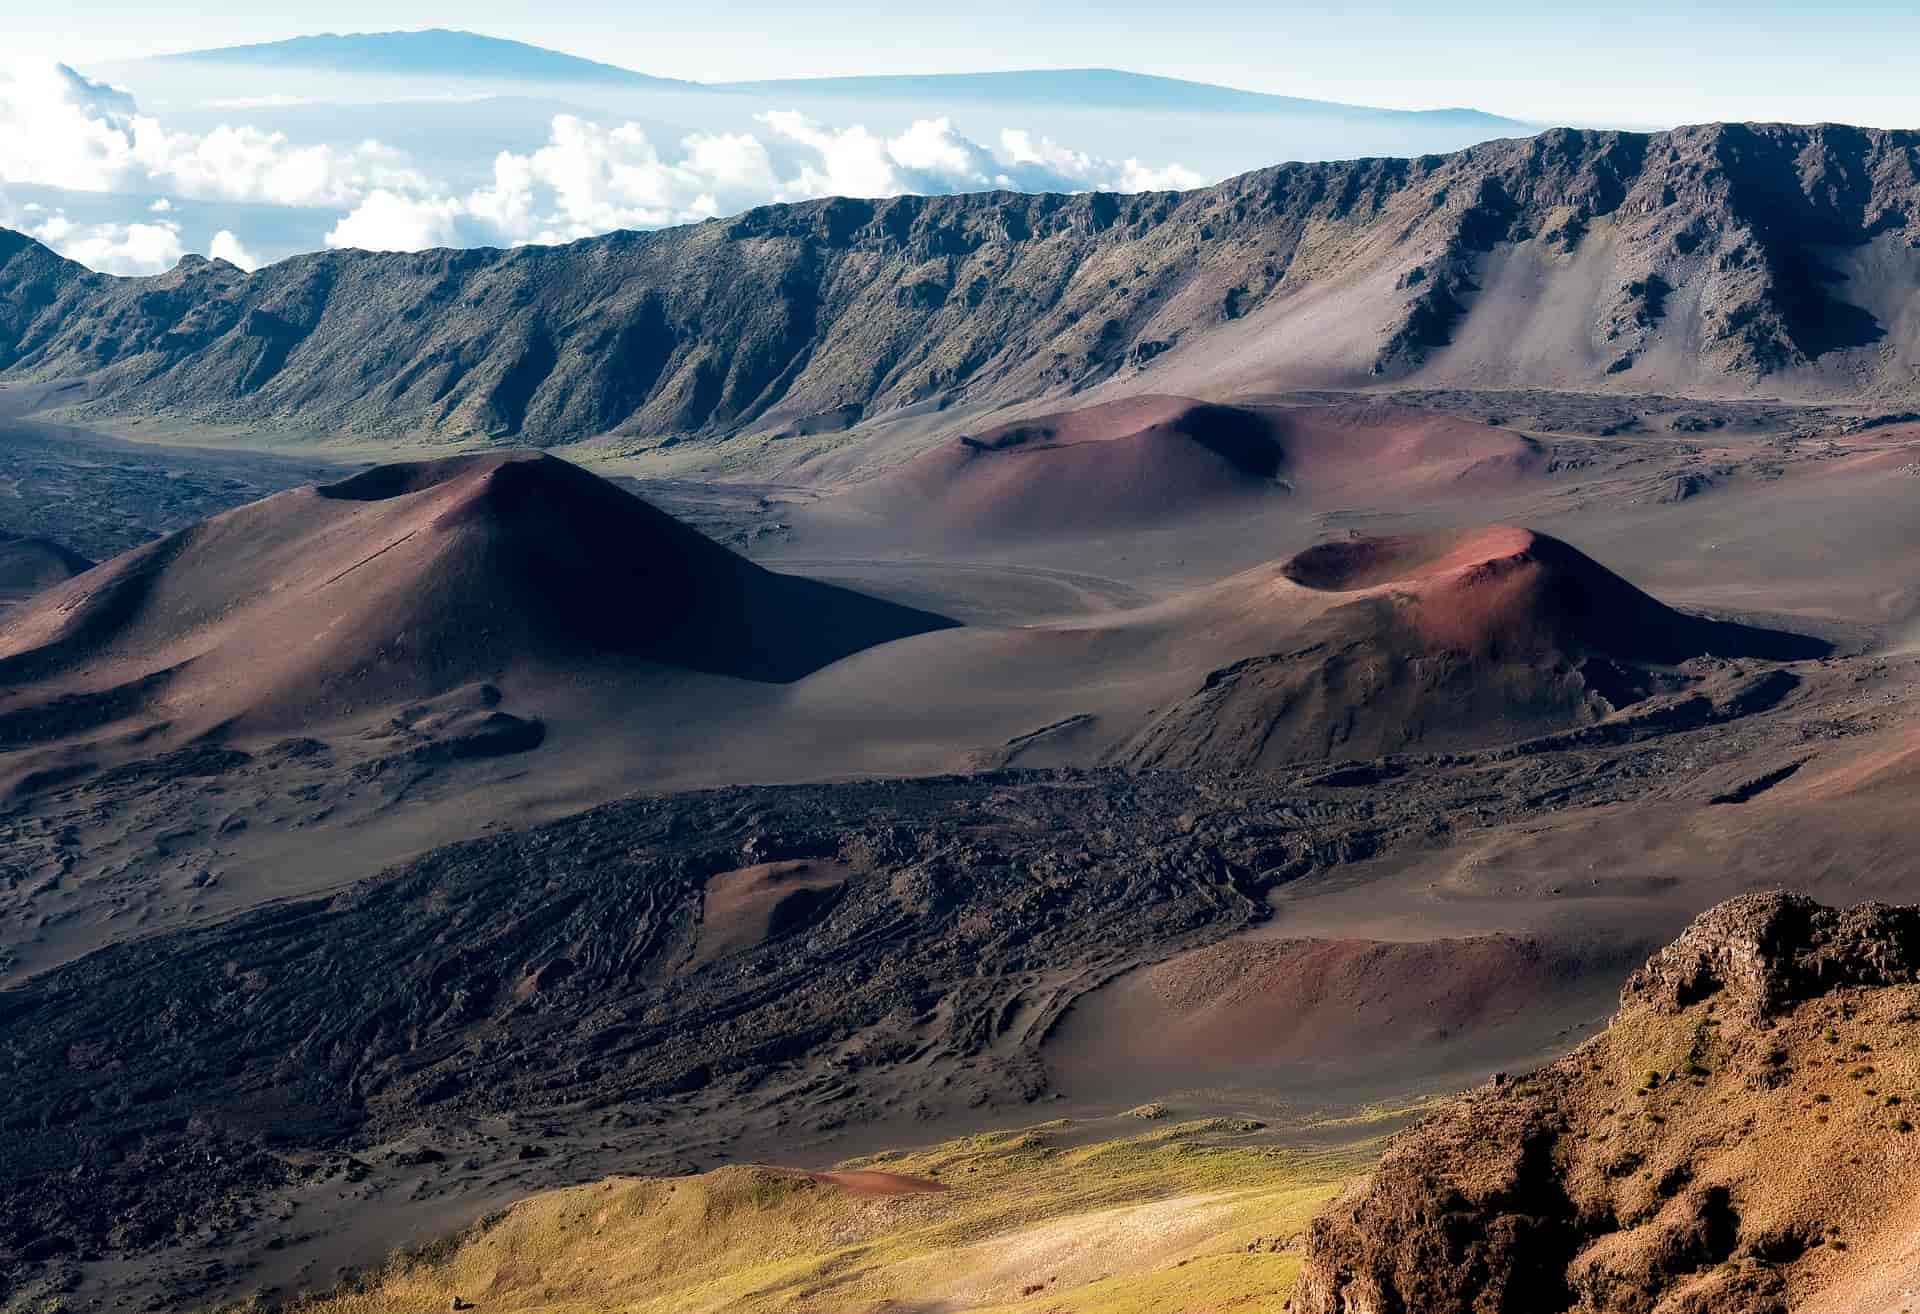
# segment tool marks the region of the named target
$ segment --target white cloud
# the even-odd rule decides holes
[[[60,244],[63,254],[101,272],[127,274],[147,274],[163,272],[174,267],[185,253],[177,226],[169,223],[152,224],[135,223],[126,225],[104,224],[89,226]]]
[[[1207,180],[1197,172],[1175,163],[1156,169],[1130,158],[1123,161],[1119,177],[1111,186],[1110,190],[1126,193],[1153,191],[1179,191],[1196,189],[1206,185]]]
[[[653,228],[733,213],[769,202],[832,196],[881,197],[912,193],[943,194],[1001,188],[1028,190],[1159,189],[1199,186],[1203,180],[1177,164],[1154,171],[1133,160],[1114,162],[1061,148],[1050,140],[1010,129],[996,153],[962,135],[947,118],[919,120],[897,136],[878,135],[860,125],[832,128],[789,110],[755,116],[774,139],[802,149],[796,173],[782,178],[765,143],[750,134],[692,135],[681,141],[678,159],[668,159],[635,123],[609,128],[566,114],[553,119],[547,144],[529,155],[503,151],[495,160],[492,185],[468,194],[459,212],[506,241],[547,243],[567,241],[620,228]]]
[[[414,198],[384,189],[376,189],[326,235],[325,242],[330,247],[385,251],[414,251],[455,244],[455,220],[462,211],[461,202],[448,198]]]
[[[325,145],[293,147],[284,135],[248,126],[221,126],[202,136],[152,133],[142,140],[151,145],[142,154],[152,177],[166,180],[186,196],[264,202],[289,206],[344,206],[377,188],[426,189],[431,181],[410,167],[403,154],[370,140],[346,151]]]
[[[516,236],[533,232],[534,176],[533,161],[528,157],[503,151],[495,158],[493,187],[472,192],[466,207],[470,213],[499,232]]]
[[[835,130],[788,110],[757,116],[774,134],[816,151],[820,164],[803,165],[800,175],[777,188],[771,199],[790,200],[833,195],[877,197],[910,193],[945,194],[1002,188],[1025,191],[1137,191],[1183,189],[1204,185],[1205,178],[1177,164],[1155,169],[1133,159],[1117,162],[1075,151],[1021,129],[1003,129],[997,153],[963,136],[947,118],[919,120],[894,138],[880,137],[859,126]]]
[[[65,257],[100,272],[123,275],[149,275],[168,272],[190,251],[180,224],[170,218],[124,222],[109,221],[85,222],[72,219],[63,208],[50,208],[36,201],[16,206],[0,188],[0,225],[14,228]],[[251,271],[260,263],[230,230],[220,230],[212,238],[208,253]]]
[[[799,176],[781,187],[775,194],[778,200],[836,194],[866,197],[885,196],[906,190],[886,140],[857,125],[840,131],[827,128],[794,111],[778,111],[756,116],[775,133],[815,151],[820,163],[804,165]]]
[[[40,221],[26,226],[24,232],[62,255],[100,272],[127,275],[146,275],[164,272],[177,264],[185,253],[178,225],[170,222],[117,224],[113,223],[77,224],[60,211],[53,211]]]
[[[1156,170],[1132,158],[1116,163],[1066,148],[1043,136],[1037,139],[1025,130],[1005,129],[1000,133],[1001,154],[1009,163],[1040,171],[1061,181],[1064,189],[1071,190],[1077,186],[1128,192],[1191,189],[1205,185],[1206,178],[1175,163]]]
[[[553,118],[547,145],[527,156],[505,151],[496,157],[492,185],[469,194],[463,211],[510,241],[562,242],[621,228],[653,228],[709,218],[763,202],[779,185],[765,146],[748,134],[692,135],[682,141],[682,159],[667,161],[637,124],[610,129],[567,114]]]
[[[135,161],[136,107],[129,94],[102,83],[93,83],[66,67],[46,60],[17,58],[0,63],[0,182],[28,182],[87,191],[107,191],[139,169]]]
[[[995,163],[987,152],[955,131],[950,120],[944,118],[915,121],[904,134],[887,141],[887,151],[892,160],[901,167],[950,179],[986,182],[997,171]]]
[[[1014,180],[990,151],[959,133],[948,118],[918,120],[902,133],[890,138],[876,135],[859,125],[838,129],[817,123],[794,111],[778,111],[756,116],[776,135],[816,151],[820,164],[804,164],[798,176],[779,187],[769,199],[786,201],[829,196],[882,197],[912,193],[940,194],[1014,187]]]
[[[220,110],[235,110],[296,107],[316,103],[313,98],[284,94],[269,94],[265,95],[210,99],[203,103],[206,108]]]
[[[211,242],[208,253],[211,258],[226,261],[250,273],[259,267],[260,262],[231,231],[223,229],[216,233]]]
[[[131,95],[50,60],[17,59],[0,63],[0,183],[21,182],[90,192],[169,193],[171,197],[325,209],[340,216],[325,237],[327,246],[406,251],[473,241],[559,243],[618,229],[655,228],[733,214],[762,204],[837,195],[868,197],[1007,189],[1029,191],[1152,190],[1198,186],[1205,180],[1176,163],[1162,167],[1098,158],[1019,129],[1003,129],[993,149],[969,138],[947,117],[921,119],[891,137],[861,125],[829,126],[787,109],[758,114],[755,132],[691,134],[664,150],[635,122],[612,127],[568,114],[552,118],[545,143],[529,153],[501,151],[487,184],[464,193],[422,171],[406,154],[371,139],[354,145],[296,144],[279,132],[226,123],[205,133],[172,132],[140,110]],[[166,218],[139,224],[101,225],[84,237],[67,230],[49,244],[101,268],[149,270],[169,249],[178,257],[179,227]],[[213,238],[214,252],[249,268],[256,262],[233,231]],[[175,201],[165,196],[144,208],[156,216],[171,215]],[[257,105],[287,103],[270,96]]]
[[[295,147],[283,135],[248,126],[221,126],[203,135],[166,131],[156,118],[142,114],[128,92],[88,79],[67,66],[43,59],[15,58],[0,64],[0,182],[34,183],[82,191],[103,192],[164,188],[194,198],[261,202],[297,206],[346,206],[373,188],[401,186],[423,190],[431,185],[399,153],[370,140],[347,150],[325,145]]]

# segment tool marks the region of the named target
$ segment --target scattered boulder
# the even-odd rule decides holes
[[[1714,480],[1707,474],[1696,472],[1686,472],[1674,476],[1658,500],[1663,504],[1679,504],[1699,495],[1713,486]]]

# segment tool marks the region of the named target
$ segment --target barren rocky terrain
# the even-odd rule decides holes
[[[1076,1110],[1202,1084],[1296,1108],[1401,1095],[1545,1052],[1596,1016],[1609,983],[1713,895],[1767,880],[1809,850],[1873,844],[1870,834],[1807,829],[1774,862],[1676,882],[1623,870],[1522,895],[1504,882],[1416,898],[1443,919],[1498,898],[1510,949],[1528,968],[1523,999],[1484,994],[1482,954],[1438,924],[1397,1005],[1416,1011],[1377,1046],[1349,1032],[1353,1010],[1392,985],[1380,960],[1313,1004],[1312,1043],[1276,1051],[1258,1012],[1212,1031],[1212,1050],[1147,1054],[1098,988],[1143,964],[1261,925],[1283,933],[1265,959],[1324,956],[1365,928],[1339,907],[1345,882],[1396,900],[1394,868],[1533,829],[1599,821],[1631,835],[1650,804],[1701,815],[1766,805],[1782,790],[1767,760],[1842,760],[1891,722],[1848,705],[1850,680],[1810,672],[1817,693],[1773,705],[1566,737],[1480,755],[1381,761],[1274,777],[1177,773],[1021,773],[660,796],[445,850],[334,894],[279,903],[208,927],[137,938],[20,983],[4,995],[7,1066],[21,1081],[9,1103],[7,1226],[18,1290],[115,1291],[122,1300],[325,1283],[335,1263],[371,1263],[386,1246],[351,1218],[449,1220],[537,1184],[636,1168],[656,1171],[910,1139],[924,1119],[988,1121],[1063,1098]],[[1232,1007],[1245,966],[1165,997],[1177,1009]],[[231,752],[189,768],[203,793],[266,764]],[[1469,1003],[1439,1027],[1417,1021],[1422,993],[1438,989]],[[15,824],[11,852],[61,854],[61,835]],[[57,877],[21,907],[59,906]],[[116,791],[163,787],[129,777]]]
[[[503,1308],[552,1309],[559,1278],[669,1300],[634,1274],[582,1265],[581,1191],[621,1198],[621,1243],[655,1264],[697,1212],[711,1254],[750,1258],[736,1219],[795,1229],[792,1283],[739,1288],[725,1266],[699,1269],[713,1300],[812,1310],[856,1289],[867,1310],[1154,1309],[1141,1292],[1224,1310],[1280,1292],[1311,1311],[1868,1309],[1909,1269],[1904,1035],[1914,978],[1910,801],[1920,766],[1920,441],[1913,133],[1722,124],[1658,134],[1558,131],[1436,158],[1281,166],[1188,194],[828,200],[546,249],[300,256],[254,273],[200,260],[153,279],[107,278],[0,233],[0,1181],[0,1298],[22,1309],[177,1308],[333,1294],[338,1309],[444,1307],[480,1271]],[[1006,1235],[1048,1258],[987,1270],[930,1257]],[[1124,1192],[1083,1191],[1077,1151],[1126,1162]],[[1021,1216],[1009,1156],[1065,1194]],[[934,1228],[900,1251],[859,1249],[890,1219]],[[918,1174],[978,1170],[945,1204]],[[1169,1108],[1213,1122],[1138,1137]],[[1236,1259],[1196,1238],[1229,1215]],[[1384,1150],[1371,1138],[1435,1108]]]

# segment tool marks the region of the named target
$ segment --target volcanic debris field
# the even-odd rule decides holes
[[[1287,1301],[1312,1314],[1848,1310],[1893,1304],[1912,1272],[1915,923],[1911,801],[1920,782],[1919,136],[1855,128],[1721,124],[1650,134],[1558,130],[1421,159],[1278,166],[1182,194],[826,199],[676,229],[508,251],[314,252],[252,272],[195,257],[154,278],[111,278],[0,230],[0,1300],[34,1311],[328,1301],[344,1312],[626,1299],[672,1309],[659,1264],[684,1264],[714,1308],[1138,1312]]]

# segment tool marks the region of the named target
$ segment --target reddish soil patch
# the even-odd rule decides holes
[[[184,721],[284,726],[361,712],[530,668],[566,676],[643,674],[651,667],[672,666],[760,681],[787,682],[867,646],[950,624],[941,617],[757,567],[608,482],[560,459],[542,455],[500,454],[380,467],[337,484],[294,490],[230,512],[122,556],[13,612],[0,627],[0,666],[9,684],[42,685],[41,693],[99,693],[171,671],[164,712]]]
[[[1242,408],[1203,404],[1180,398],[1143,397],[1020,421],[959,439],[921,457],[852,497],[890,519],[910,508],[915,526],[938,533],[988,533],[1002,537],[1040,537],[1155,521],[1203,507],[1275,493],[1285,454],[1262,414]]]
[[[1384,588],[1400,598],[1413,628],[1437,647],[1512,657],[1554,650],[1595,651],[1633,660],[1671,665],[1704,654],[1790,660],[1823,656],[1830,646],[1818,641],[1690,616],[1668,607],[1564,542],[1510,525],[1456,533],[1350,539],[1318,545],[1300,553],[1281,568],[1289,580],[1316,591],[1363,593]]]
[[[1545,473],[1549,458],[1537,442],[1518,433],[1469,420],[1387,402],[1369,402],[1266,410],[1275,438],[1285,450],[1288,475],[1308,497],[1356,493],[1422,498],[1485,494],[1520,485]]]
[[[1496,526],[1468,531],[1422,535],[1358,537],[1316,545],[1296,555],[1283,566],[1283,574],[1302,587],[1331,592],[1354,592],[1387,584],[1454,574],[1489,561],[1524,553],[1533,546],[1534,536],[1524,529]]]
[[[1131,765],[1157,767],[1275,766],[1301,760],[1471,748],[1584,726],[1661,695],[1684,696],[1699,680],[1681,665],[1696,656],[1799,660],[1826,656],[1832,647],[1821,640],[1684,614],[1664,605],[1562,541],[1518,527],[1494,527],[1439,535],[1348,539],[1312,547],[1235,591],[1247,613],[1272,616],[1269,651],[1211,671],[1196,690],[1162,712],[1121,751]]]
[[[848,864],[829,860],[796,860],[755,865],[713,877],[707,883],[703,903],[701,928],[687,970],[779,936],[785,929],[804,924],[830,895],[842,887],[854,871]]]
[[[1142,525],[1276,495],[1343,496],[1353,489],[1411,497],[1483,492],[1530,477],[1544,469],[1544,456],[1531,440],[1503,430],[1405,407],[1376,404],[1283,408],[1207,404],[1184,398],[1146,396],[1017,421],[942,445],[846,499],[867,514],[937,535],[988,535],[1003,539],[1042,538]]]
[[[1410,942],[1363,940],[1234,940],[1182,955],[1150,970],[1148,977],[1159,1024],[1142,1030],[1142,1038],[1157,1057],[1240,1064],[1322,1061],[1439,1040],[1530,1007],[1569,965],[1534,942],[1502,936]]]

